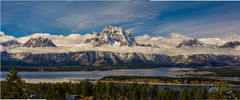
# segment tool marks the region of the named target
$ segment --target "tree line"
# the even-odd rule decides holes
[[[212,99],[240,99],[240,90],[236,89],[230,89],[224,81],[221,81],[216,87],[215,91],[209,91],[205,88],[203,89],[193,88],[189,90],[188,89],[178,90],[174,90],[170,88],[166,88],[161,91],[156,85],[140,84],[135,83],[133,84],[117,84],[112,82],[108,83],[98,82],[94,83],[86,81],[73,83],[69,82],[53,83],[41,83],[35,84],[25,83],[18,74],[16,70],[12,70],[7,76],[6,81],[1,81],[1,98],[4,99],[28,99],[26,98],[33,99],[57,99],[61,100],[66,99],[71,95],[76,95],[80,98],[86,98],[94,100],[189,100]]]

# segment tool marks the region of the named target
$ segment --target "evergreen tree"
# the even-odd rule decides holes
[[[64,83],[46,83],[30,84],[32,83],[25,84],[15,70],[11,71],[6,80],[1,82],[1,98],[7,98],[5,99],[14,98],[21,98],[44,99],[53,99],[62,100],[66,99],[70,95],[79,95],[84,99],[88,99],[88,97],[93,97],[94,100],[132,100],[192,100],[197,99],[195,100],[210,99],[240,99],[240,90],[235,90],[231,89],[227,86],[225,82],[221,82],[215,87],[217,87],[216,91],[208,92],[206,88],[202,89],[192,88],[190,91],[186,89],[180,90],[175,90],[168,88],[162,89],[164,90],[159,90],[157,86],[155,85],[152,86],[147,84],[136,84],[138,83],[130,84],[125,84],[105,83],[97,82],[95,85],[90,82],[84,82],[70,83],[72,82],[67,83],[63,82]]]
[[[106,91],[104,95],[104,100],[110,100],[110,94],[111,90],[110,92],[111,88],[110,85],[107,85],[106,87]]]
[[[94,96],[94,99],[96,100],[100,100],[104,99],[102,98],[102,94],[105,93],[102,91],[106,90],[103,88],[105,88],[103,83],[102,83],[99,81],[95,84],[94,89],[94,94],[93,92]]]
[[[202,91],[202,99],[207,99],[208,98],[207,94],[208,96],[208,92],[206,88],[205,87]]]
[[[195,94],[196,92],[195,97],[195,99],[199,100],[203,99],[203,95],[201,90],[196,90]]]
[[[18,75],[18,72],[16,70],[12,69],[9,74],[7,74],[6,82],[4,83],[2,83],[1,92],[1,98],[16,99],[22,99],[27,98],[26,88],[25,85],[26,85],[24,81],[24,80],[21,79],[20,75]]]
[[[121,85],[120,88],[120,95],[121,99],[120,97],[121,100],[125,100],[125,98],[127,98],[128,91],[127,93],[128,89],[127,85]]]
[[[81,89],[81,94],[84,96],[88,96],[92,95],[92,83],[87,81],[83,82],[81,84],[81,88],[80,91]]]
[[[234,99],[238,99],[236,100],[240,99],[240,90],[238,89],[234,89],[232,92],[232,97],[233,95]]]
[[[158,89],[156,85],[154,85],[150,88],[149,93],[150,91],[150,98],[153,100],[159,100],[160,98],[158,95]]]
[[[135,85],[137,84],[134,84],[130,87],[132,88],[131,91],[131,100],[139,100],[138,92],[139,92],[136,86]]]
[[[191,100],[195,99],[197,91],[197,89],[198,88],[194,87],[189,91],[188,95],[188,99]]]
[[[233,98],[231,94],[230,93],[229,87],[226,83],[226,81],[222,81],[222,79],[216,86],[216,91],[211,92],[209,96],[210,99],[232,99]]]
[[[188,90],[186,89],[184,89],[180,91],[180,99],[183,100],[188,100]]]
[[[140,100],[146,100],[147,98],[147,91],[146,87],[142,87],[140,92],[141,92],[140,96]]]

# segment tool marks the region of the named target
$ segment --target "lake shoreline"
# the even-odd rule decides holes
[[[100,79],[99,80],[99,81],[104,82],[124,83],[136,83],[136,82],[141,84],[146,83],[154,85],[166,85],[183,86],[209,86],[217,84],[220,82],[221,82],[221,80],[209,78],[207,77],[178,77],[160,76],[107,76]],[[227,82],[229,86],[236,87],[240,87],[240,81],[236,81],[226,80],[223,82]]]
[[[115,81],[101,81],[99,82],[109,83],[114,82],[112,83],[125,84],[135,84],[133,83],[142,84],[156,85],[160,85],[161,87],[161,85],[168,86],[195,86],[204,87],[211,86],[208,84],[182,84],[168,83],[163,83],[157,82],[159,83],[149,82],[139,82],[133,81],[129,82]],[[235,87],[240,87],[240,85],[230,85],[228,86]]]
[[[202,77],[210,77],[223,78],[227,78],[240,79],[240,68],[238,67],[222,67],[218,68],[220,67],[215,68],[215,67],[210,68],[206,68],[202,67],[204,68],[198,68],[191,70],[179,70],[169,71],[169,73],[186,73],[185,75],[181,75],[178,77],[199,77],[197,76]]]

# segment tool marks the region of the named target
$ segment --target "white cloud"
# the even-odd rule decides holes
[[[18,38],[11,37],[13,36],[4,36],[8,39],[15,39],[22,43],[26,42],[29,38],[43,37],[51,39],[58,47],[54,48],[53,47],[39,48],[28,48],[24,47],[12,48],[8,48],[4,49],[6,50],[13,53],[20,52],[29,52],[37,54],[42,53],[65,53],[69,52],[88,51],[107,51],[123,53],[128,52],[136,52],[148,54],[156,54],[177,55],[182,55],[203,54],[217,54],[236,55],[240,56],[240,46],[235,49],[221,49],[205,47],[182,48],[175,48],[176,46],[184,40],[188,40],[193,38],[179,34],[175,33],[171,33],[169,37],[162,37],[160,36],[156,37],[152,37],[148,35],[139,36],[135,38],[138,43],[149,44],[154,44],[160,47],[161,48],[144,47],[136,46],[130,47],[124,46],[120,47],[116,47],[108,45],[101,46],[99,47],[95,47],[89,44],[85,44],[83,43],[86,39],[91,38],[95,36],[94,34],[87,34],[83,35],[77,34],[71,34],[67,36],[59,35],[52,35],[48,33],[38,33],[27,36]],[[240,41],[239,35],[235,34],[236,35],[231,35],[213,38],[200,38],[199,40],[207,44],[215,44],[219,45],[230,41],[236,40]]]
[[[164,54],[172,56],[175,55],[184,55],[203,54],[212,54],[219,55],[223,54],[228,55],[240,56],[239,47],[235,49],[220,49],[204,48],[200,48],[196,47],[192,48],[160,48],[142,47],[138,47],[140,46],[134,47],[129,47],[125,46],[121,47],[116,47],[107,45],[99,47],[95,47],[91,45],[85,44],[80,44],[76,45],[62,47],[59,47],[55,48],[51,47],[41,48],[30,48],[22,47],[10,49],[9,48],[8,52],[13,53],[26,52],[30,52],[34,54],[49,53],[66,53],[70,52],[87,51],[106,51],[120,53],[125,53],[134,52],[146,54]]]
[[[48,33],[35,33],[31,35],[18,38],[17,39],[20,43],[24,43],[27,42],[30,38],[34,38],[41,37],[52,39],[51,40],[64,38],[64,36],[62,35],[52,35]]]
[[[171,33],[169,37],[167,38],[159,36],[157,37],[151,37],[147,35],[140,36],[136,37],[136,41],[142,44],[154,44],[162,48],[174,48],[180,43],[184,40],[187,40],[192,38],[176,33]]]
[[[6,42],[4,41],[14,40],[16,38],[12,36],[5,35],[4,32],[0,31],[1,37],[0,38],[0,42]]]
[[[93,34],[87,34],[83,35],[77,34],[71,34],[67,36],[59,35],[52,35],[48,33],[36,33],[31,35],[18,38],[14,38],[13,36],[13,39],[15,39],[21,43],[23,44],[29,40],[29,39],[34,38],[41,37],[51,39],[53,43],[57,46],[65,47],[66,46],[71,46],[81,44],[88,38],[90,38],[94,36]],[[10,40],[9,38],[8,40]]]
[[[233,41],[240,41],[240,34],[226,34],[224,35],[219,37],[211,38],[200,38],[199,40],[207,44],[216,45],[220,46],[221,45],[225,44],[226,42]]]
[[[2,37],[5,36],[4,32],[0,31],[0,34]]]

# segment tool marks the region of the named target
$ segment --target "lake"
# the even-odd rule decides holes
[[[182,75],[186,73],[169,73],[169,71],[178,70],[192,70],[192,68],[156,68],[152,69],[124,69],[116,70],[98,71],[73,71],[55,72],[19,72],[19,73],[24,80],[29,83],[47,82],[51,82],[56,83],[54,82],[72,81],[88,79],[99,79],[106,76],[118,76],[122,75],[127,76],[125,75],[132,76],[165,76],[178,75]],[[1,75],[1,80],[4,80],[6,77],[8,72],[2,72]]]
[[[94,80],[99,79],[106,76],[118,76],[122,75],[127,76],[125,75],[132,76],[164,76],[179,75],[190,74],[188,73],[169,73],[169,71],[180,70],[193,70],[193,68],[155,68],[153,69],[124,69],[116,70],[98,71],[73,71],[55,72],[19,72],[19,73],[24,80],[28,83],[51,82],[49,83],[63,82],[67,82],[72,81],[72,82],[76,81],[80,81],[86,79],[90,79]],[[183,88],[190,89],[194,87],[192,86],[175,86],[159,85],[158,87],[159,89],[170,88],[177,90],[180,90],[185,89]],[[5,80],[8,72],[1,72],[1,80]],[[211,87],[196,87],[199,88],[207,88],[209,91]],[[232,87],[235,89],[240,89],[240,87]],[[197,74],[199,73],[194,73]]]

